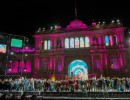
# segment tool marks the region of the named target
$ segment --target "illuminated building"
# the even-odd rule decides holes
[[[85,24],[80,20],[74,20],[70,22],[70,24],[65,28],[60,27],[62,26],[56,26],[54,30],[51,26],[51,30],[43,30],[39,29],[35,35],[34,34],[36,52],[34,56],[34,63],[35,72],[33,72],[41,77],[48,78],[50,78],[52,75],[59,79],[60,78],[64,78],[65,76],[66,75],[79,77],[81,75],[86,77],[89,76],[89,77],[97,75],[112,76],[116,76],[120,74],[125,69],[126,65],[126,50],[124,42],[124,33],[125,29],[121,23],[117,23],[105,24],[106,23],[100,24],[92,23],[92,25],[88,26]],[[120,72],[120,69],[124,69],[122,70]]]

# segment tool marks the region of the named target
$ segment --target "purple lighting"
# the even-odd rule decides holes
[[[66,29],[69,30],[70,30],[73,29],[71,30],[76,29],[84,29],[88,28],[88,26],[84,24],[81,20],[74,20],[70,22],[70,26],[69,24]]]
[[[124,67],[126,63],[126,50],[124,44],[124,32],[125,28],[118,24],[116,27],[116,23],[112,24],[107,24],[104,20],[104,24],[100,24],[92,23],[92,25],[88,26],[81,21],[82,20],[75,20],[71,21],[69,25],[65,28],[63,28],[59,27],[60,30],[58,30],[58,26],[54,27],[56,28],[55,30],[51,32],[50,29],[48,32],[47,30],[38,34],[34,35],[36,51],[34,55],[34,69],[36,69],[35,73],[40,74],[36,72],[41,72],[40,75],[51,76],[51,74],[56,74],[57,79],[58,78],[60,77],[68,74],[67,71],[71,62],[77,60],[75,59],[80,59],[85,62],[87,62],[88,69],[88,73],[93,74],[111,74],[107,72],[111,67],[111,61],[113,61],[114,68],[113,66],[113,68],[116,72],[116,69],[124,68]],[[42,73],[42,69],[44,70]],[[81,72],[81,70],[78,71]]]

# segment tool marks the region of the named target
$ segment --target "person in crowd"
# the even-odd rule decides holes
[[[3,90],[8,91],[26,91],[51,91],[49,92],[56,91],[58,92],[67,91],[65,92],[69,91],[73,92],[78,91],[130,91],[130,78],[125,78],[113,77],[115,78],[106,77],[94,78],[96,77],[85,79],[78,79],[80,80],[73,78],[67,78],[64,80],[54,80],[56,81],[49,79],[38,79],[28,78],[20,77],[22,78],[10,79],[0,79],[0,90],[3,91]]]

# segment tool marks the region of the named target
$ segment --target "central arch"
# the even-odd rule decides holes
[[[88,67],[86,63],[82,60],[75,60],[71,62],[68,69],[68,74],[70,77],[74,77],[73,76],[77,79],[88,79]]]

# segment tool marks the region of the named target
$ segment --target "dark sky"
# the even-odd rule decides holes
[[[82,20],[84,20],[82,21],[88,25],[90,25],[93,19],[96,21],[106,21],[106,23],[110,23],[112,19],[120,19],[120,20],[124,25],[126,27],[130,27],[130,8],[128,0],[117,0],[119,1],[113,0],[114,1],[107,0],[60,0],[39,0],[41,1],[35,0],[17,0],[15,1],[11,0],[5,1],[7,0],[3,0],[2,3],[0,0],[0,32],[10,33],[13,34],[22,35],[26,36],[30,38],[35,32],[39,27],[48,27],[52,25],[60,25],[64,27],[69,24],[70,21],[74,19],[75,19],[74,9],[75,3],[75,1],[77,2],[77,7],[78,19]]]

